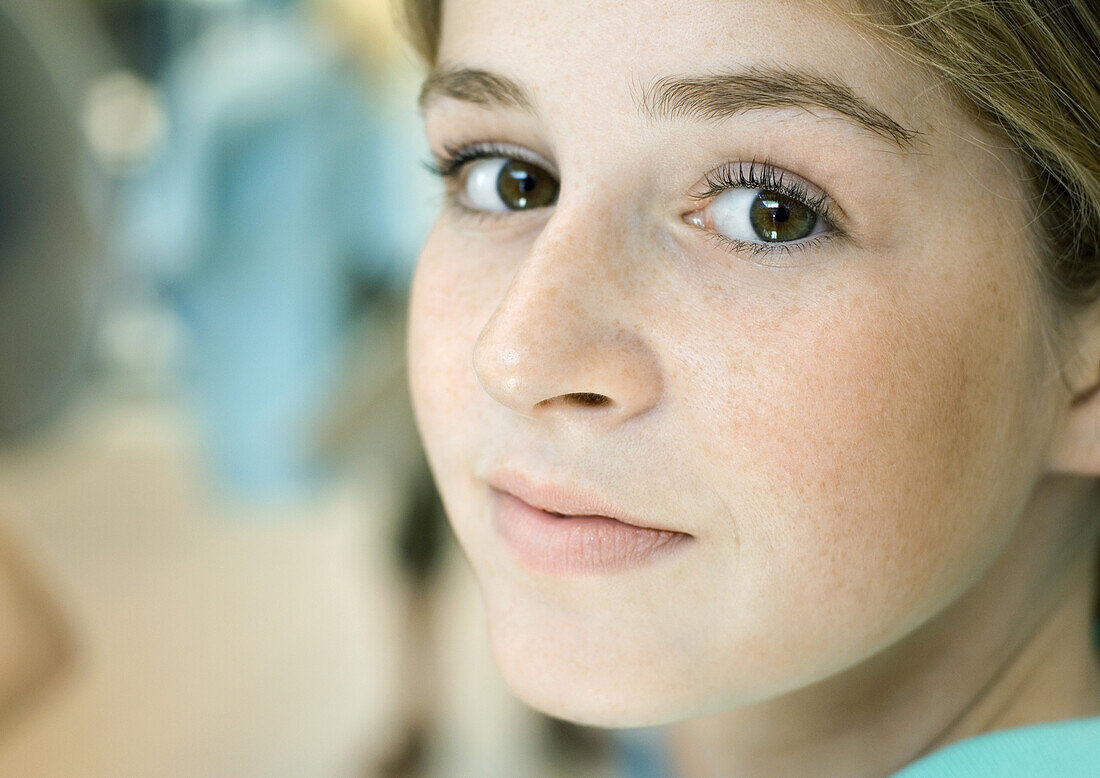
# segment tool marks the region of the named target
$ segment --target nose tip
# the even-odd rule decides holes
[[[655,353],[638,334],[602,326],[599,321],[571,315],[567,321],[539,326],[521,310],[500,308],[485,327],[475,346],[474,365],[479,382],[486,392],[499,403],[523,415],[533,417],[574,417],[619,422],[641,415],[656,405],[661,395],[661,374]]]

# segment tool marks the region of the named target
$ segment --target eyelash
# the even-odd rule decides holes
[[[738,240],[715,232],[707,232],[708,239],[715,245],[726,250],[755,257],[779,253],[789,254],[819,246],[826,241],[843,235],[837,228],[830,199],[826,194],[813,192],[801,181],[791,179],[787,173],[767,161],[759,162],[755,159],[749,163],[731,162],[706,173],[701,191],[689,194],[694,201],[706,201],[732,189],[760,189],[778,192],[815,211],[830,231],[802,241],[769,243]],[[464,168],[470,163],[481,159],[508,157],[544,166],[540,160],[517,146],[495,142],[478,142],[465,145],[445,146],[442,153],[423,163],[428,171],[445,181],[449,203],[459,209],[463,215],[472,218],[499,218],[502,214],[469,208],[459,200],[456,184]]]
[[[461,146],[445,146],[442,154],[425,161],[424,165],[430,173],[439,177],[449,184],[456,181],[460,176],[464,167],[470,163],[481,159],[500,158],[516,159],[546,168],[546,164],[536,156],[525,152],[521,147],[495,142],[479,142]]]
[[[792,242],[756,242],[739,240],[714,232],[707,233],[712,243],[728,250],[756,257],[779,253],[790,255],[797,251],[815,248],[827,241],[842,235],[835,225],[834,208],[827,194],[812,192],[807,185],[799,180],[793,179],[787,173],[766,160],[761,162],[754,159],[750,162],[731,162],[705,174],[702,190],[692,193],[691,197],[697,201],[708,201],[732,189],[757,189],[777,192],[798,202],[815,212],[830,231],[808,239]]]

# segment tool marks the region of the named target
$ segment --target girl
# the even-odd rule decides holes
[[[409,0],[410,29],[431,69],[421,94],[428,139],[448,196],[423,250],[410,306],[410,376],[418,420],[449,517],[483,588],[497,665],[522,699],[555,716],[606,728],[668,725],[675,771],[684,775],[885,775],[910,765],[908,775],[990,774],[1096,775],[1099,769],[1100,670],[1090,628],[1096,584],[1100,457],[1100,12],[1087,0],[715,0],[633,3],[608,0]]]

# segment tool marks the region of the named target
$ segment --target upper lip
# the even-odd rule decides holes
[[[574,483],[555,482],[538,479],[516,470],[502,469],[493,472],[487,480],[488,485],[494,490],[507,493],[529,505],[546,512],[569,516],[606,517],[641,528],[673,532],[680,532],[651,520],[638,517],[623,509],[609,500]]]

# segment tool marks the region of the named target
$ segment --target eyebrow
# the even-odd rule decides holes
[[[701,122],[719,122],[746,111],[775,108],[825,108],[843,116],[902,150],[911,150],[919,132],[904,126],[858,95],[847,85],[816,74],[781,68],[755,66],[744,70],[698,75],[668,75],[635,89],[635,98],[640,114],[651,120],[682,118]],[[464,67],[442,67],[431,72],[421,88],[419,102],[422,109],[438,98],[450,98],[486,107],[515,109],[534,114],[534,103],[522,85],[509,78],[486,70]]]
[[[433,100],[444,97],[489,107],[511,108],[533,113],[534,107],[524,88],[514,80],[485,70],[461,67],[436,69],[429,73],[420,90],[419,103],[422,109],[426,108]]]
[[[719,121],[746,110],[791,107],[822,107],[838,113],[903,149],[910,148],[919,132],[903,126],[883,111],[860,97],[848,86],[818,75],[785,69],[753,67],[743,71],[695,76],[666,76],[643,88],[638,101],[642,113],[652,119],[665,118],[685,118],[701,121]]]

